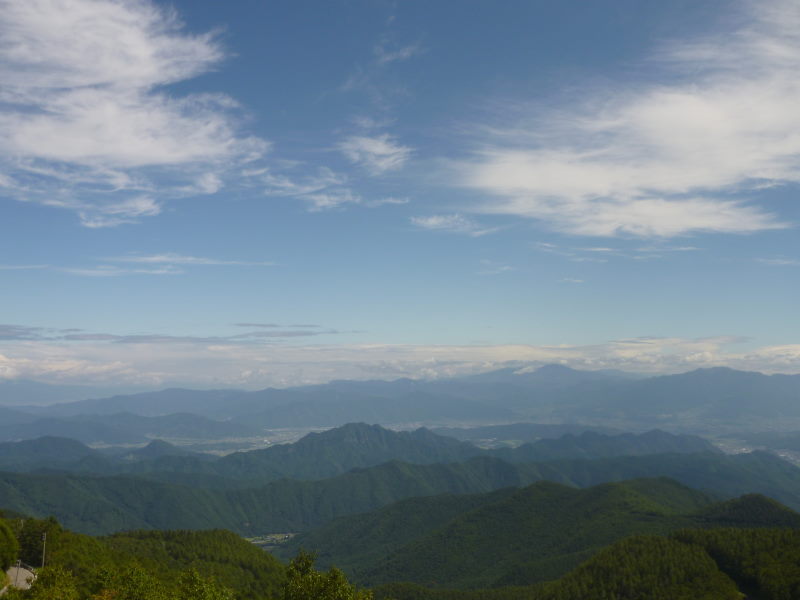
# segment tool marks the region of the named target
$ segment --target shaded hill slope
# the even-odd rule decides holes
[[[705,453],[690,455],[675,454],[518,464],[513,464],[491,457],[476,457],[462,463],[415,465],[396,461],[353,471],[328,479],[316,481],[279,480],[253,489],[206,489],[145,480],[128,476],[103,477],[45,474],[0,474],[0,506],[34,515],[54,515],[75,531],[102,533],[135,528],[176,528],[195,529],[223,527],[246,535],[280,531],[304,531],[341,516],[369,511],[405,498],[450,493],[463,494],[487,492],[507,487],[520,487],[543,479],[579,487],[634,478],[668,476],[692,487],[728,498],[749,493],[764,493],[794,508],[800,507],[800,469],[772,455],[761,453],[729,456]]]
[[[335,476],[356,468],[370,467],[391,460],[420,464],[459,462],[475,456],[498,456],[510,462],[527,462],[549,460],[556,458],[594,458],[674,452],[694,453],[702,451],[716,452],[713,446],[701,438],[655,431],[639,435],[627,434],[611,436],[589,432],[578,436],[566,435],[557,440],[542,440],[513,449],[482,450],[468,443],[435,434],[424,428],[411,432],[397,432],[374,425],[352,423],[327,431],[309,434],[293,444],[276,445],[264,449],[234,453],[221,458],[187,453],[173,446],[159,445],[159,451],[127,453],[130,461],[84,448],[83,456],[73,452],[57,458],[52,452],[38,457],[37,444],[48,445],[43,441],[28,441],[18,444],[0,444],[0,468],[15,471],[56,468],[65,471],[103,475],[132,474],[158,480],[182,482],[213,487],[250,487],[281,478],[312,480]]]
[[[302,547],[317,552],[321,566],[336,564],[362,584],[373,585],[402,580],[448,587],[476,588],[503,585],[525,585],[559,577],[605,545],[631,534],[662,534],[684,527],[798,527],[800,515],[768,498],[752,495],[713,505],[711,497],[665,478],[624,481],[581,490],[543,481],[521,489],[461,497],[441,496],[406,500],[363,515],[342,518],[296,537],[279,554],[288,557]]]

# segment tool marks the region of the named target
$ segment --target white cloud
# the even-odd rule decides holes
[[[347,182],[347,178],[343,175],[337,173],[326,167],[321,167],[315,175],[307,176],[301,179],[289,177],[285,175],[277,174],[267,171],[259,174],[266,185],[266,191],[267,195],[286,196],[304,196],[308,194],[320,192],[327,189],[341,187]]]
[[[57,269],[63,272],[74,275],[90,277],[115,277],[127,275],[175,275],[184,273],[181,269],[168,265],[152,268],[123,268],[112,265],[99,265],[90,267],[66,267]]]
[[[404,46],[389,48],[386,40],[375,46],[374,51],[376,64],[380,66],[395,62],[401,62],[422,54],[425,50],[418,44],[411,44]]]
[[[800,260],[796,259],[784,258],[760,258],[755,260],[759,261],[758,262],[772,266],[800,266]]]
[[[47,265],[16,265],[0,264],[0,270],[33,270],[46,269],[50,267]]]
[[[402,205],[410,203],[410,199],[406,197],[393,197],[391,196],[389,197],[380,198],[366,201],[365,205],[369,207],[377,207],[389,205]]]
[[[409,377],[434,378],[462,375],[504,367],[511,363],[543,364],[558,363],[581,369],[620,369],[642,373],[675,373],[703,367],[722,366],[767,372],[800,373],[800,345],[767,346],[739,352],[730,349],[740,340],[727,336],[697,339],[673,338],[641,338],[613,341],[605,344],[545,346],[527,345],[446,345],[340,344],[310,345],[247,338],[237,342],[221,338],[182,338],[167,336],[126,336],[78,334],[73,342],[29,339],[3,342],[0,352],[0,378],[32,378],[47,381],[80,383],[125,382],[158,386],[176,381],[198,386],[228,385],[255,388],[316,383],[345,378],[358,379]]]
[[[347,185],[348,181],[347,177],[326,167],[320,167],[315,174],[298,177],[292,177],[282,174],[277,174],[268,170],[258,174],[265,185],[265,193],[270,196],[287,197],[297,198],[307,203],[310,211],[319,211],[339,208],[347,204],[361,204],[361,197],[357,194]],[[294,167],[299,165],[290,165]]]
[[[73,207],[77,209],[84,226],[92,228],[115,226],[126,223],[134,223],[141,217],[158,215],[161,211],[161,205],[151,197],[145,196],[138,196],[116,201],[107,201],[99,211],[97,207],[80,202],[73,203]]]
[[[587,98],[556,111],[540,110],[515,124],[489,134],[472,160],[461,163],[457,170],[458,184],[490,194],[493,198],[474,207],[479,212],[538,219],[558,231],[587,236],[616,236],[669,237],[695,232],[747,233],[788,226],[764,208],[741,198],[764,187],[800,182],[800,83],[796,75],[800,66],[800,5],[791,0],[749,1],[745,3],[747,25],[736,31],[727,31],[695,41],[679,40],[664,48],[650,66],[661,69],[662,84],[634,84],[605,91],[587,90]]]
[[[240,136],[232,113],[237,104],[225,95],[198,94],[179,97],[162,91],[161,86],[189,79],[216,66],[224,53],[211,34],[193,35],[184,32],[174,12],[159,8],[148,0],[0,0],[0,164],[0,179],[15,198],[76,210],[85,224],[92,227],[111,226],[158,214],[160,202],[151,198],[156,192],[162,198],[219,191],[227,168],[262,155],[267,145],[260,139]]]
[[[351,162],[360,166],[373,175],[379,175],[391,170],[396,170],[402,167],[411,155],[412,148],[398,144],[389,134],[383,134],[375,136],[350,136],[339,144],[339,149]]]
[[[0,270],[21,270],[42,269],[89,277],[116,277],[128,275],[175,275],[185,273],[181,266],[275,266],[275,262],[265,261],[254,261],[228,260],[177,254],[178,253],[146,254],[133,254],[116,257],[109,257],[101,259],[107,263],[126,263],[137,266],[122,266],[118,264],[99,264],[78,267],[43,265],[0,265]]]
[[[411,222],[416,226],[424,229],[456,233],[466,234],[474,237],[478,237],[495,232],[498,228],[488,228],[481,225],[475,221],[469,218],[459,214],[452,214],[448,215],[434,215],[422,217],[411,217]]]
[[[175,253],[162,253],[164,254],[140,255],[131,255],[106,259],[113,262],[119,262],[149,264],[192,265],[218,266],[223,265],[258,266],[274,266],[274,262],[262,261],[223,260],[205,257],[188,256]]]

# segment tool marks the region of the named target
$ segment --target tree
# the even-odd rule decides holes
[[[19,545],[12,531],[4,522],[0,521],[0,573],[5,572],[17,558],[19,553]]]
[[[224,587],[214,580],[201,577],[195,569],[190,569],[181,576],[179,583],[179,587],[178,600],[234,600],[234,595],[232,591]]]
[[[116,600],[169,600],[160,582],[156,580],[153,576],[137,565],[133,565],[119,571],[108,571],[101,574],[99,578],[101,582],[101,591],[93,596],[91,600],[104,600],[112,598]]]
[[[284,600],[372,600],[373,596],[371,592],[366,590],[359,590],[353,585],[348,582],[342,571],[333,567],[326,573],[319,572],[313,569],[315,556],[304,551],[300,552],[291,562],[288,571],[288,580],[284,588]]]

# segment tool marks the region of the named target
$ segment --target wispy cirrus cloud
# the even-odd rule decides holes
[[[700,251],[701,248],[694,246],[673,246],[666,244],[653,244],[642,246],[617,247],[613,246],[568,246],[545,242],[537,242],[533,246],[536,250],[561,257],[572,262],[585,263],[606,263],[613,259],[624,259],[640,261],[662,259],[671,254]]]
[[[16,265],[0,264],[0,271],[5,270],[35,270],[46,269],[50,267],[47,265],[30,265],[24,264],[20,265]]]
[[[126,344],[176,344],[241,343],[260,340],[302,338],[343,333],[334,329],[326,329],[316,325],[310,326],[298,325],[286,327],[270,324],[242,324],[236,325],[256,330],[242,333],[218,336],[205,336],[154,334],[119,334],[99,332],[88,332],[81,329],[59,329],[43,327],[8,324],[0,324],[0,340],[10,341],[69,342],[110,342]]]
[[[7,270],[47,270],[89,277],[116,277],[128,275],[176,275],[185,273],[185,267],[227,266],[269,267],[277,265],[271,261],[249,261],[222,259],[170,253],[156,254],[133,254],[115,257],[105,257],[102,263],[83,266],[27,265],[0,265],[0,271]]]
[[[373,53],[375,57],[375,63],[380,66],[396,62],[401,62],[423,54],[425,50],[420,43],[401,45],[391,44],[388,39],[384,38],[373,48]]]
[[[498,231],[498,228],[493,228],[485,227],[473,219],[459,214],[444,215],[416,216],[410,219],[411,223],[417,227],[428,230],[462,234],[468,235],[474,237],[480,237]]]
[[[178,275],[185,272],[181,269],[171,265],[165,265],[152,268],[125,268],[114,265],[96,265],[98,266],[80,267],[61,267],[56,270],[73,275],[88,277],[117,277],[129,275]]]
[[[174,11],[158,7],[149,0],[0,0],[0,193],[15,198],[76,211],[85,226],[104,228],[159,214],[164,199],[219,191],[229,167],[260,157],[268,146],[263,140],[240,134],[235,113],[239,107],[232,98],[219,94],[195,94],[178,96],[163,91],[163,86],[190,79],[214,68],[225,56],[213,34],[188,34]]]
[[[755,259],[760,263],[772,266],[800,266],[800,259],[796,259],[781,257],[775,258],[761,258]]]
[[[719,31],[700,39],[681,39],[664,46],[648,65],[662,75],[660,82],[622,84],[606,90],[591,89],[581,99],[557,109],[516,110],[517,120],[483,134],[473,157],[458,164],[453,183],[488,194],[492,199],[474,205],[475,212],[536,219],[557,231],[586,236],[631,236],[664,238],[697,232],[746,233],[788,227],[787,223],[754,200],[763,187],[800,183],[800,111],[800,86],[796,74],[800,66],[800,5],[791,0],[744,1],[736,5],[743,13],[739,29]]]
[[[350,187],[348,177],[327,167],[319,167],[316,172],[298,175],[282,173],[277,173],[267,170],[257,175],[265,186],[265,194],[269,196],[295,198],[306,203],[310,211],[321,211],[340,208],[346,205],[362,203],[362,198]]]
[[[227,260],[214,258],[185,255],[174,253],[142,255],[137,254],[107,258],[112,262],[147,264],[189,265],[212,266],[274,266],[275,262],[265,261],[253,261]]]
[[[353,163],[361,167],[372,175],[380,175],[388,171],[400,169],[406,162],[412,154],[412,148],[399,144],[389,133],[373,136],[356,135],[347,137],[338,146],[339,150]]]
[[[515,267],[487,259],[480,260],[480,268],[476,274],[486,276],[498,275],[515,271]]]

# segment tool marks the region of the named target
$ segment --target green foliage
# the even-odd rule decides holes
[[[319,481],[278,480],[252,489],[212,489],[141,480],[134,477],[101,477],[0,473],[0,495],[12,510],[40,516],[54,514],[70,529],[96,535],[131,529],[190,529],[225,528],[246,536],[278,531],[304,531],[345,515],[363,513],[405,498],[451,493],[458,494],[479,493],[546,480],[581,487],[641,477],[666,476],[693,487],[712,491],[724,498],[758,491],[793,507],[800,507],[800,469],[774,456],[758,453],[730,456],[702,453],[632,456],[590,460],[564,460],[536,463],[513,464],[483,455],[461,463],[421,465],[393,461]],[[186,481],[225,483],[212,474],[184,473]],[[185,462],[193,457],[165,457]],[[315,450],[307,456],[320,456]]]
[[[800,598],[800,529],[718,529],[706,531],[683,531],[675,534],[675,540],[701,547],[720,565],[720,569],[741,585],[743,589],[750,590],[764,600],[792,600]]]
[[[355,573],[359,581],[368,584],[408,581],[439,587],[479,588],[501,585],[524,585],[559,577],[577,565],[603,546],[635,533],[665,533],[693,522],[686,516],[678,514],[677,509],[694,508],[709,503],[707,496],[668,480],[642,480],[604,485],[582,490],[547,482],[540,482],[471,511],[467,511],[435,529],[420,536],[388,556],[358,569]]]
[[[538,598],[542,600],[573,600],[577,598],[584,600],[635,600],[639,599],[658,600],[739,600],[741,596],[733,582],[718,569],[714,561],[700,548],[664,538],[652,537],[633,537],[622,541],[604,550],[559,581],[544,587]]]
[[[364,590],[359,590],[353,585],[349,583],[344,575],[340,570],[333,568],[324,573],[314,570],[314,556],[302,551],[291,563],[288,570],[288,578],[284,591],[283,600],[372,600],[372,593]]]
[[[95,538],[65,530],[53,519],[16,519],[4,522],[24,541],[23,547],[32,553],[32,557],[41,560],[41,532],[47,531],[47,565],[71,575],[69,586],[75,588],[82,599],[95,595],[102,599],[110,599],[113,592],[115,600],[163,600],[170,600],[195,584],[210,595],[209,599],[226,600],[229,588],[238,600],[252,600],[279,597],[285,580],[285,568],[277,559],[229,531],[141,531],[115,535],[109,538]],[[184,588],[179,587],[180,575],[188,571]],[[200,580],[190,574],[192,570],[203,574]]]
[[[138,566],[130,566],[115,571],[101,573],[99,579],[99,589],[91,595],[90,600],[234,600],[235,596],[233,592],[212,579],[200,576],[196,570],[189,570],[180,575],[175,585],[171,586],[165,585],[150,573]],[[29,591],[12,590],[7,597],[12,600],[85,600],[90,597],[84,592],[80,592],[79,577],[63,567],[56,566],[43,568]]]
[[[19,544],[10,527],[0,520],[0,574],[5,572],[17,558],[19,551]]]
[[[101,576],[100,589],[92,598],[99,600],[110,598],[117,600],[172,600],[172,597],[158,579],[137,565],[132,565],[113,571],[105,571]]]
[[[665,538],[650,536],[639,536],[625,539],[599,552],[592,558],[557,581],[523,587],[509,587],[490,590],[433,590],[406,584],[389,584],[376,590],[376,598],[400,600],[681,600],[741,600],[742,596],[731,579],[721,572],[715,563],[701,548]]]
[[[22,519],[17,527],[16,535],[20,545],[20,559],[25,563],[35,566],[42,566],[43,553],[46,549],[45,536],[52,541],[63,531],[60,525],[53,516],[46,519]]]
[[[800,514],[791,510],[774,500],[759,494],[749,494],[738,498],[716,504],[700,512],[697,519],[721,525],[744,527],[800,527]]]
[[[176,600],[233,600],[234,596],[233,592],[223,586],[213,579],[201,577],[195,569],[191,569],[182,575],[179,581],[178,592]]]
[[[272,552],[287,561],[302,548],[315,549],[318,566],[326,568],[334,564],[349,574],[354,575],[382,561],[408,543],[439,528],[459,515],[484,505],[494,503],[515,493],[517,488],[507,488],[484,494],[449,494],[405,499],[372,512],[339,518],[321,527],[295,537],[290,541],[275,548]]]
[[[209,531],[137,531],[118,534],[101,540],[105,546],[119,554],[133,556],[153,573],[167,572],[171,576],[176,572],[193,569],[229,588],[235,589],[240,599],[251,598],[277,597],[285,580],[285,567],[274,557],[229,531],[213,530]],[[160,577],[164,583],[169,583],[169,578]]]
[[[520,490],[509,489],[482,495],[456,496],[448,495],[406,500],[366,514],[343,518],[310,533],[298,535],[287,547],[288,551],[302,546],[318,552],[324,568],[334,564],[344,569],[353,580],[364,585],[378,585],[398,581],[414,582],[435,587],[475,588],[493,586],[526,585],[558,578],[608,544],[633,534],[663,534],[685,527],[717,527],[792,526],[800,520],[799,514],[769,499],[754,495],[716,504],[707,495],[665,478],[635,480],[601,485],[582,490],[542,481]]]

